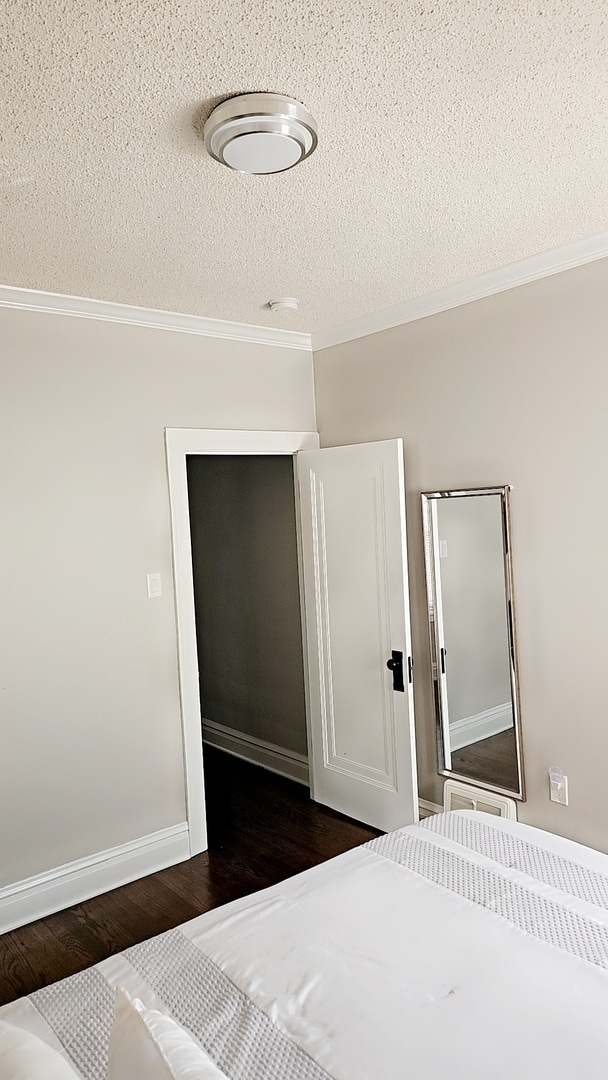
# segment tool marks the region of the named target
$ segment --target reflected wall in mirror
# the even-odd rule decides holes
[[[524,788],[517,662],[515,642],[508,487],[501,487],[422,493],[422,504],[432,671],[438,735],[438,772],[523,799]]]

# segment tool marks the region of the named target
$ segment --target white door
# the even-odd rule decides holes
[[[312,798],[345,814],[386,831],[417,821],[418,812],[407,571],[403,443],[402,439],[300,452],[296,456],[300,496],[302,557],[308,676],[309,767]],[[399,681],[399,654],[402,658],[403,682]]]

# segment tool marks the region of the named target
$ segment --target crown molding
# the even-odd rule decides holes
[[[312,347],[314,352],[373,334],[496,294],[603,258],[608,257],[608,231],[595,236],[535,255],[519,262],[488,272],[381,311],[357,318],[312,334]]]
[[[311,351],[311,338],[309,334],[272,327],[252,325],[153,309],[140,308],[130,305],[0,285],[0,307],[6,307],[127,324],[257,344],[271,345]]]
[[[246,324],[159,310],[134,307],[130,305],[0,285],[0,307],[18,308],[41,312],[88,318],[257,344],[272,345],[314,352],[402,325],[595,261],[608,257],[608,231],[592,237],[541,253],[516,263],[496,269],[384,310],[362,316],[311,334],[272,327]]]

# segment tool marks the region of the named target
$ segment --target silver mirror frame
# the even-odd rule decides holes
[[[525,801],[525,786],[520,705],[512,563],[509,497],[510,485],[493,487],[427,492],[421,492],[425,566],[426,570],[426,592],[431,654],[431,674],[436,723],[437,763],[438,773],[521,801]],[[481,495],[500,495],[501,515],[503,530],[503,551],[506,615],[509,657],[509,667],[517,764],[518,790],[508,789],[467,776],[446,767],[446,742],[444,728],[447,719],[443,714],[441,698],[437,676],[441,645],[439,638],[437,619],[433,618],[433,611],[437,609],[438,594],[436,585],[437,579],[433,538],[432,507],[434,501],[449,498],[463,498]]]

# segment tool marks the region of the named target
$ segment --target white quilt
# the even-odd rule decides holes
[[[410,1077],[438,1080],[512,1079],[593,1080],[608,1077],[608,856],[522,825],[471,812],[456,812],[389,834],[270,889],[214,911],[0,1011],[0,1017],[32,1029],[63,1048],[86,1080],[103,1080],[114,985],[121,985],[150,1005],[164,1009],[189,1028],[224,1072],[234,1080],[323,1080],[393,1080]]]

